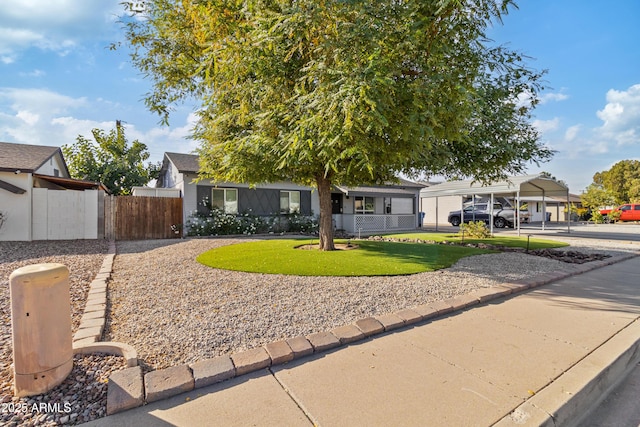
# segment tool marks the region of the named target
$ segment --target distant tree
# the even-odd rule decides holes
[[[94,141],[79,135],[74,144],[62,146],[62,150],[68,165],[72,178],[102,182],[113,195],[124,195],[131,194],[132,187],[145,185],[151,180],[157,178],[161,164],[148,163],[145,167],[144,161],[150,158],[146,145],[136,140],[129,145],[124,133],[124,127],[120,121],[116,121],[116,128],[111,130],[107,133],[102,129],[92,129]]]
[[[143,19],[128,19],[127,38],[133,49],[132,62],[155,83],[145,103],[166,122],[173,104],[192,97],[202,103],[193,136],[200,141],[201,176],[219,181],[256,183],[286,180],[316,187],[320,201],[320,248],[334,250],[331,208],[331,185],[375,184],[395,179],[397,173],[473,177],[484,182],[523,171],[528,163],[548,160],[553,153],[539,143],[538,131],[530,124],[530,110],[537,104],[542,74],[526,66],[523,56],[503,46],[492,46],[484,31],[515,4],[510,0],[408,0],[188,1],[168,0],[146,0]],[[139,6],[129,2],[129,11],[140,12]]]
[[[588,204],[593,198],[593,203],[600,201],[604,201],[600,206],[612,205],[640,201],[640,161],[634,160],[623,160],[612,166],[611,169],[594,174],[593,178],[593,182],[586,190]]]
[[[586,190],[581,196],[581,204],[585,207],[589,208],[593,211],[597,211],[598,209],[606,206],[610,206],[616,204],[615,197],[609,192],[600,184],[593,183],[588,186]]]

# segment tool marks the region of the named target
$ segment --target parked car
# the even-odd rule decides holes
[[[624,204],[614,209],[602,209],[598,212],[605,217],[605,220],[609,219],[612,212],[619,212],[619,221],[640,221],[640,204]]]
[[[516,210],[510,207],[504,207],[499,203],[494,203],[493,208],[493,223],[496,228],[514,227],[516,222]],[[468,223],[472,221],[483,221],[488,224],[491,214],[488,203],[477,203],[474,205],[470,205],[463,208],[464,214],[464,222]],[[450,212],[448,216],[448,222],[454,226],[459,226],[461,222],[461,215],[459,210]],[[528,211],[520,209],[519,213],[521,222],[526,223],[529,219],[529,215]]]

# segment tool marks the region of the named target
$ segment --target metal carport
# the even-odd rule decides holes
[[[570,207],[569,189],[564,185],[541,174],[534,175],[512,176],[506,180],[485,184],[471,180],[446,182],[421,189],[420,198],[436,198],[436,230],[438,225],[437,220],[438,198],[445,196],[465,196],[490,195],[492,211],[494,196],[511,196],[516,198],[516,207],[520,206],[520,197],[537,197],[542,196],[543,201],[546,196],[566,196],[567,203]],[[543,210],[542,228],[544,229],[546,215]],[[520,235],[520,222],[518,217],[516,228]],[[567,224],[567,231],[570,232],[570,215]],[[490,225],[493,234],[493,220]]]

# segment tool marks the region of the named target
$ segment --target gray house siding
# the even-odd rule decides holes
[[[265,216],[270,215],[279,214],[280,210],[280,190],[276,189],[262,189],[258,188],[254,189],[231,187],[223,187],[226,188],[236,188],[238,191],[238,214],[250,213],[254,215]],[[204,205],[205,200],[210,200],[212,196],[212,189],[221,187],[198,185],[197,187],[198,213],[205,214],[210,212]],[[312,215],[311,202],[311,191],[307,191],[301,190],[300,193],[301,215]]]

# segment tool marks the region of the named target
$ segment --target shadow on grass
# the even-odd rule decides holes
[[[428,244],[385,242],[375,242],[363,241],[358,243],[361,251],[371,255],[372,259],[383,257],[389,258],[400,264],[419,264],[425,266],[427,271],[433,271],[449,267],[454,264],[461,258],[469,256],[496,252],[483,249],[455,246],[451,246],[435,244]]]

